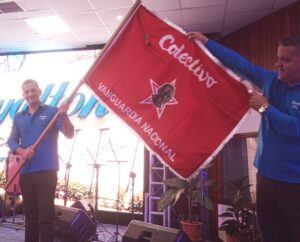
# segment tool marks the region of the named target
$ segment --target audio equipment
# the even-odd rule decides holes
[[[56,217],[55,228],[55,235],[60,238],[65,242],[84,242],[88,241],[95,232],[96,227],[85,211],[77,208],[60,206],[55,204],[55,213]]]
[[[180,242],[190,242],[190,241],[187,236],[183,232],[178,229],[166,227],[158,225],[135,220],[132,220],[126,229],[122,239],[122,242]]]

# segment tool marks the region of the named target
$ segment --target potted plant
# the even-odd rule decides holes
[[[213,203],[209,197],[208,198],[207,188],[215,184],[213,180],[206,180],[207,173],[203,170],[199,172],[199,175],[189,180],[184,180],[177,177],[165,179],[164,182],[167,187],[167,191],[162,194],[158,202],[158,210],[161,211],[171,205],[175,205],[181,196],[186,196],[187,200],[187,214],[181,217],[181,221],[180,222],[183,230],[189,237],[193,241],[197,241],[201,240],[202,236],[201,237],[202,223],[198,213],[196,217],[192,212],[194,204],[200,206],[200,210],[202,213],[204,209],[213,210],[214,208]]]
[[[219,230],[225,231],[227,236],[227,242],[230,241],[256,242],[260,241],[260,237],[257,223],[256,210],[255,204],[251,193],[249,189],[251,186],[251,184],[244,185],[246,177],[244,177],[231,182],[234,188],[234,196],[233,201],[227,201],[226,204],[228,207],[225,212],[219,215],[219,217],[226,218],[220,225]]]

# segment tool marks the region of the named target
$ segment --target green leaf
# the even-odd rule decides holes
[[[180,196],[184,193],[185,189],[186,188],[182,188],[178,190],[176,194],[175,199],[173,203],[173,205],[179,200]]]
[[[163,194],[161,196],[158,202],[158,211],[161,211],[173,203],[173,202],[177,196],[178,192],[182,191],[180,190],[182,189],[169,189]]]
[[[170,188],[177,188],[175,189],[185,188],[187,185],[189,183],[185,180],[181,179],[177,177],[173,177],[175,178],[169,178],[164,180],[164,184],[165,184]]]
[[[212,201],[209,197],[205,197],[204,200],[204,207],[209,210],[211,211],[214,210],[214,205]]]

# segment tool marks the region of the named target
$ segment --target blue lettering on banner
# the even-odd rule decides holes
[[[89,115],[89,114],[92,109],[97,103],[98,102],[96,98],[93,96],[92,95],[88,101],[87,101],[86,105],[82,107],[79,113],[79,117],[84,117],[88,115]]]
[[[58,90],[54,96],[49,96],[52,97],[52,101],[50,103],[51,106],[57,106],[57,105],[59,102],[64,96],[64,94],[66,90],[69,83],[67,82],[63,82],[60,86]]]
[[[14,117],[18,111],[20,107],[24,101],[24,99],[21,99],[17,100],[11,108],[10,111],[10,117]],[[28,106],[27,103],[26,106]]]
[[[1,124],[3,120],[4,120],[12,106],[13,106],[15,100],[14,99],[10,99],[5,107],[3,105],[5,101],[6,100],[0,100],[0,109],[1,111],[3,106],[4,107],[0,114],[0,122]]]
[[[96,117],[104,117],[109,112],[104,105],[98,102],[98,101],[94,95],[91,95],[89,99],[86,98],[85,94],[81,93],[76,93],[73,99],[73,103],[76,102],[76,103],[73,109],[69,111],[68,115],[71,116],[77,114],[79,118],[85,118],[90,114],[95,106],[95,113]],[[20,110],[24,110],[28,106],[24,99],[14,100],[16,99],[9,99],[5,104],[5,100],[0,100],[0,125],[4,121],[8,114],[12,120],[16,114]],[[58,89],[54,95],[51,95],[55,84],[48,84],[42,94],[40,98],[42,103],[46,102],[47,98],[51,98],[49,105],[53,106],[57,106],[59,102],[65,97],[65,93],[70,82],[64,82],[60,84]]]
[[[79,99],[73,110],[69,113],[70,116],[75,114],[79,112],[79,111],[83,105],[85,101],[85,95],[81,93],[76,93],[73,99],[73,101],[74,103],[74,100]]]

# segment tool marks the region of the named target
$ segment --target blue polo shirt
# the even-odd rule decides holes
[[[15,117],[13,121],[12,131],[11,132],[7,142],[10,150],[14,152],[18,147],[26,148],[34,144],[35,142],[44,130],[58,110],[59,108],[41,104],[37,111],[33,115],[29,113],[28,108],[18,113]],[[35,155],[31,159],[26,161],[26,163],[19,173],[23,174],[30,173],[39,171],[52,170],[59,170],[58,153],[58,138],[59,130],[62,130],[63,125],[60,117],[59,116],[54,125],[46,134],[40,143],[37,147],[35,151]]]
[[[300,183],[300,83],[290,86],[286,83],[278,79],[277,72],[266,70],[251,63],[237,53],[211,40],[207,40],[206,46],[211,52],[215,56],[225,65],[238,74],[261,88],[270,105],[262,115],[259,131],[258,144],[254,165],[258,168],[258,173],[263,176],[276,180],[295,183]]]

